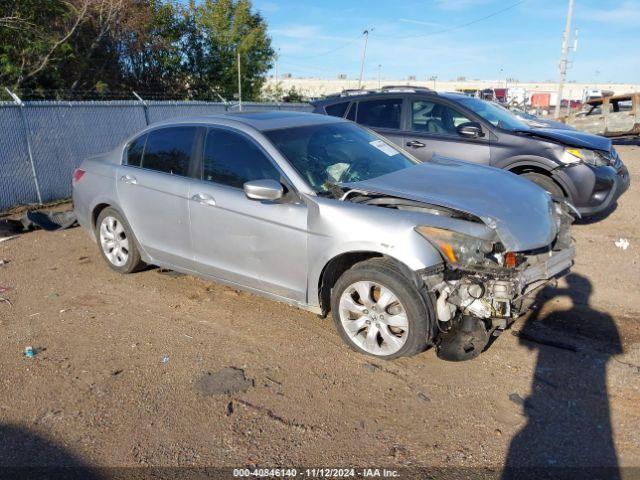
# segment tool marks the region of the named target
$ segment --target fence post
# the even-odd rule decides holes
[[[25,130],[25,135],[30,165],[32,173],[39,204],[42,205],[42,197],[34,162],[30,139],[30,131],[26,117],[24,113],[24,104],[18,96],[6,87],[4,88],[19,108],[21,118],[24,130]]]
[[[143,107],[146,125],[148,126],[150,124],[148,112],[148,105],[143,98],[138,95],[135,91],[133,91],[133,95],[140,101]]]

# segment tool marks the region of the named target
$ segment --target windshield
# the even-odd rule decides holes
[[[509,130],[529,130],[528,126],[516,116],[506,109],[489,102],[475,98],[467,97],[457,98],[458,102],[498,128]]]
[[[402,153],[379,137],[354,124],[341,122],[274,130],[264,133],[280,151],[301,176],[305,178],[317,193],[329,192],[338,184],[367,180],[413,166],[418,162]]]

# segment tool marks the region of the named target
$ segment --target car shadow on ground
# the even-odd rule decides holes
[[[604,210],[592,216],[584,218],[577,219],[574,223],[578,225],[588,225],[599,222],[605,219],[610,216],[614,212],[615,212],[618,207],[617,201],[612,204]]]
[[[567,288],[548,287],[540,292],[536,300],[539,305],[528,318],[519,333],[521,343],[527,347],[539,351],[530,393],[523,406],[527,423],[511,442],[505,464],[503,479],[528,478],[599,478],[620,479],[617,456],[613,440],[606,374],[607,363],[611,357],[622,352],[620,336],[611,316],[590,306],[592,286],[588,279],[576,273],[567,276]],[[572,305],[570,309],[542,314],[542,304],[561,296],[570,297]],[[567,345],[578,347],[573,352]]]
[[[77,479],[96,480],[101,477],[92,469],[65,448],[46,438],[21,427],[0,422],[0,479],[31,479],[35,478],[52,479]]]

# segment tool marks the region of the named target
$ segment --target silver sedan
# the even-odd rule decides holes
[[[355,350],[387,359],[415,354],[435,344],[441,357],[454,360],[472,358],[481,352],[492,333],[498,334],[528,309],[535,291],[567,271],[573,261],[574,251],[569,232],[572,219],[570,205],[554,202],[542,188],[505,171],[437,157],[424,164],[370,131],[348,121],[326,116],[288,112],[263,112],[181,119],[148,127],[111,152],[85,160],[74,174],[73,199],[78,220],[99,246],[108,266],[121,273],[132,273],[147,263],[199,276],[244,289],[324,315],[331,311],[339,334]]]

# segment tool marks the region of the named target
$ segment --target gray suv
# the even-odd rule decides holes
[[[367,126],[423,161],[430,160],[434,154],[505,169],[529,179],[549,192],[553,197],[567,200],[576,207],[582,216],[589,216],[608,210],[628,188],[630,181],[628,172],[608,138],[566,129],[536,128],[501,107],[489,102],[455,93],[439,93],[426,88],[401,86],[373,90],[347,91],[327,97],[314,103],[314,112],[345,118]]]

